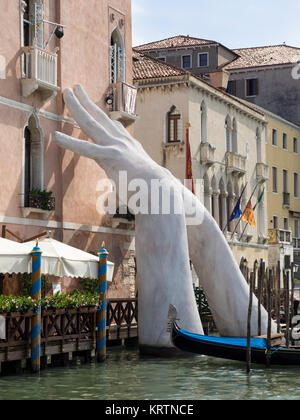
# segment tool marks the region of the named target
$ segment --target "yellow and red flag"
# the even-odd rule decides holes
[[[193,176],[192,163],[192,159],[190,146],[189,139],[189,130],[187,127],[186,132],[186,180],[188,180],[192,183],[190,184],[189,182],[189,188],[195,195],[194,184]]]
[[[255,217],[254,216],[254,212],[252,206],[251,200],[249,200],[249,201],[246,208],[243,213],[242,217],[242,221],[244,221],[248,223],[253,227],[256,227]]]

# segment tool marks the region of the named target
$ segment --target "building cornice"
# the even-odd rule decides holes
[[[39,109],[33,106],[20,102],[1,96],[0,97],[0,105],[3,105],[11,108],[29,113],[34,113],[38,116],[55,121],[60,122],[66,123],[70,124],[79,128],[79,127],[75,121],[71,118],[63,115],[58,115],[54,113],[49,112],[42,109]]]
[[[152,88],[156,88],[175,85],[186,85],[186,86],[202,90],[206,94],[210,95],[217,100],[225,103],[235,109],[236,111],[247,114],[247,115],[261,123],[266,123],[264,113],[254,108],[250,105],[240,101],[240,100],[220,90],[215,88],[208,83],[193,75],[189,73],[182,75],[165,77],[157,78],[139,79],[135,79],[134,82],[135,86],[139,89]]]
[[[294,67],[296,63],[282,63],[280,64],[276,64],[260,66],[254,66],[235,68],[226,68],[226,65],[225,68],[226,70],[231,73],[244,73],[261,71],[272,70],[276,70],[284,68],[290,68]]]
[[[51,229],[59,229],[80,231],[84,231],[96,233],[110,234],[119,235],[131,236],[135,236],[135,231],[133,230],[118,229],[107,227],[89,225],[85,225],[69,222],[61,222],[50,220],[31,219],[25,218],[12,217],[0,215],[0,223],[4,223],[20,225],[40,227]]]

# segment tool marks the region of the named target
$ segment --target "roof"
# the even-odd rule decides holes
[[[185,47],[189,46],[202,45],[213,44],[218,43],[215,41],[191,37],[188,35],[180,35],[161,40],[154,42],[152,42],[135,47],[135,50],[142,51],[147,51],[155,49],[163,49],[168,48]]]
[[[168,77],[173,78],[171,77],[189,76],[201,81],[203,83],[218,92],[227,97],[232,101],[236,103],[240,104],[246,107],[257,114],[264,115],[263,113],[256,108],[252,107],[252,104],[240,101],[237,97],[230,95],[222,90],[214,87],[209,83],[201,76],[197,76],[183,69],[178,68],[172,65],[162,61],[154,58],[144,53],[142,53],[133,48],[133,80],[136,81],[150,79],[156,79]]]
[[[133,79],[136,80],[148,79],[168,77],[181,76],[187,74],[186,70],[181,69],[157,59],[148,56],[137,51],[133,48]]]
[[[238,49],[232,50],[237,54],[241,56],[234,61],[226,66],[224,67],[228,70],[246,68],[279,65],[296,63],[299,59],[300,53],[300,48],[288,46],[289,45],[281,44],[283,45],[278,45]]]

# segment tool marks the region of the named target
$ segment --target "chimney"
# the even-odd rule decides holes
[[[226,91],[227,89],[229,78],[229,72],[223,69],[220,70],[212,72],[209,73],[210,77],[210,83],[213,87]]]

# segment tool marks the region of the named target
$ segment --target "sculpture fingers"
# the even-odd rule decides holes
[[[103,126],[110,135],[120,137],[120,135],[130,138],[130,135],[120,122],[111,120],[105,112],[103,111],[96,105],[91,101],[83,87],[80,85],[76,85],[74,88],[74,92],[76,96],[80,103],[85,109],[97,122]]]
[[[125,137],[129,141],[133,142],[137,150],[141,151],[144,153],[146,153],[140,142],[134,139],[122,124],[121,122],[110,119],[107,114],[91,101],[84,89],[81,85],[74,85],[74,92],[76,96],[80,103],[93,118],[106,129],[108,133],[114,136],[120,140],[120,138]]]
[[[53,140],[55,144],[61,147],[72,151],[78,154],[92,159],[99,160],[111,159],[115,156],[116,152],[113,148],[96,145],[83,140],[79,140],[59,132],[55,132]]]
[[[68,88],[64,92],[63,96],[66,104],[72,116],[76,121],[87,136],[92,139],[98,144],[104,145],[116,143],[116,139],[112,135],[108,133],[106,129],[95,120],[85,109],[80,103],[74,94],[72,90]]]

